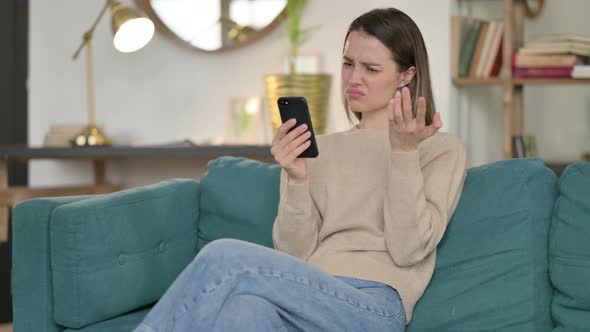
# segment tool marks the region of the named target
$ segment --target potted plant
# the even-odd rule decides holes
[[[265,83],[268,106],[272,122],[273,130],[275,134],[281,124],[281,120],[277,103],[278,98],[282,96],[302,96],[306,98],[310,112],[314,128],[315,134],[321,134],[325,132],[331,82],[331,76],[328,74],[304,74],[298,73],[296,63],[300,48],[320,26],[315,26],[303,29],[301,26],[301,21],[303,10],[308,0],[288,0],[286,6],[287,12],[286,29],[286,33],[289,43],[289,50],[288,54],[289,70],[288,74],[271,74],[265,75]]]

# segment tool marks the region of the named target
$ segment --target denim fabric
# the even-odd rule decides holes
[[[392,288],[379,282],[331,276],[297,258],[262,246],[238,240],[223,239],[214,241],[204,247],[179,276],[134,332],[239,331],[405,331],[405,315],[399,294]]]

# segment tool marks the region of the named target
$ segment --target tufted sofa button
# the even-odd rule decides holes
[[[161,242],[159,246],[159,252],[161,253],[165,252],[167,248],[166,243],[162,242]]]
[[[119,265],[124,265],[126,262],[126,260],[123,254],[120,254],[118,257],[118,261]]]

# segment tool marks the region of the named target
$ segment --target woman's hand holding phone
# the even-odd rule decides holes
[[[276,162],[280,164],[287,173],[289,183],[301,183],[307,180],[307,162],[305,158],[296,158],[311,145],[310,139],[311,133],[308,129],[306,124],[302,124],[291,130],[296,124],[296,119],[290,119],[282,124],[279,128],[277,133],[272,142],[271,152]]]

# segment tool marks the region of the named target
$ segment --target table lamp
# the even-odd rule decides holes
[[[107,0],[100,13],[89,30],[84,33],[82,43],[74,54],[73,59],[77,59],[82,49],[86,48],[87,60],[87,90],[89,121],[88,125],[70,141],[73,146],[99,146],[112,144],[112,140],[97,127],[95,121],[94,100],[92,47],[91,42],[94,31],[108,8],[111,12],[111,21],[114,45],[117,50],[124,53],[128,53],[136,51],[144,47],[151,39],[154,33],[154,25],[152,21],[133,9],[126,6],[115,0]]]

